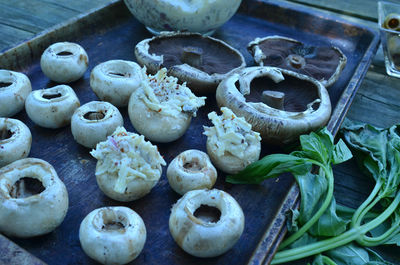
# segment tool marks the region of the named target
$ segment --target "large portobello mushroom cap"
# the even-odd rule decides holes
[[[246,65],[244,58],[239,51],[230,46],[223,41],[196,33],[169,32],[165,32],[160,35],[140,42],[135,46],[135,53],[137,60],[141,65],[146,65],[148,72],[153,74],[163,67],[168,68],[168,74],[176,77],[182,82],[186,82],[193,92],[197,94],[202,94],[214,92],[219,83],[232,72],[240,68],[244,68]]]
[[[308,76],[300,74],[287,70],[274,67],[267,67],[258,66],[254,67],[248,67],[234,73],[221,82],[217,89],[216,96],[218,105],[228,107],[238,116],[243,117],[252,125],[252,129],[260,133],[264,143],[269,143],[275,145],[290,143],[298,140],[298,136],[323,127],[329,120],[331,112],[331,102],[326,88],[318,81]]]
[[[327,88],[337,81],[342,70],[346,66],[347,58],[338,47],[326,47],[310,46],[294,39],[278,36],[271,36],[263,38],[257,38],[248,44],[248,49],[253,56],[256,63],[261,66],[266,66],[277,67],[293,71],[302,74],[310,76],[318,80]]]

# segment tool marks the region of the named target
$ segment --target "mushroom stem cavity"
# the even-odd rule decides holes
[[[39,194],[45,190],[45,188],[40,180],[36,178],[32,177],[23,177],[16,181],[13,186],[11,186],[10,192],[10,196],[13,198],[25,198],[30,197],[34,195]]]
[[[43,98],[49,100],[56,98],[58,98],[62,96],[62,94],[60,93],[46,93],[42,95]]]
[[[184,160],[182,165],[185,170],[192,172],[195,172],[202,171],[200,170],[206,166],[205,163],[201,163],[206,161],[201,161],[196,157],[191,158],[193,159],[188,160]]]
[[[69,51],[62,51],[58,53],[55,55],[62,56],[69,56],[73,55],[73,53]]]
[[[11,82],[0,82],[0,88],[3,88],[11,86],[13,83]]]
[[[90,111],[83,115],[84,118],[88,120],[102,120],[105,116],[105,114],[101,111]]]
[[[129,224],[128,220],[124,214],[122,212],[116,211],[111,208],[105,208],[98,212],[98,213],[95,219],[99,222],[99,226],[101,230],[108,231],[118,231],[122,232],[126,230],[125,229]]]
[[[0,141],[8,139],[12,137],[13,133],[14,132],[12,132],[6,128],[4,126],[2,129],[1,127],[0,134]]]
[[[200,47],[196,47],[188,46],[189,47],[184,47],[182,52],[181,61],[184,63],[186,63],[194,67],[200,67],[202,64],[202,59],[203,51]]]
[[[293,67],[293,68],[300,69],[304,67],[306,63],[304,58],[302,56],[295,54],[291,54],[286,58],[288,65],[289,65]]]
[[[108,75],[116,77],[128,77],[130,76],[129,73],[125,73],[113,72],[109,72]]]
[[[277,91],[266,90],[262,92],[261,98],[262,102],[271,107],[274,108],[281,110],[284,110],[284,101],[285,93],[278,91]]]
[[[221,215],[221,211],[217,208],[212,206],[201,204],[199,208],[196,209],[193,215],[204,222],[209,223],[217,223],[220,219]]]

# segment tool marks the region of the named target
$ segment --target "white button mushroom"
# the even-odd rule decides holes
[[[16,114],[23,109],[25,102],[27,96],[32,90],[30,81],[28,77],[24,74],[7,70],[0,70],[0,117],[10,117]]]
[[[209,113],[208,116],[214,125],[213,127],[204,127],[205,131],[204,133],[207,137],[207,144],[206,142],[207,151],[214,165],[221,170],[230,174],[234,174],[245,168],[248,165],[258,160],[260,155],[261,147],[261,139],[260,134],[251,130],[252,126],[241,117],[237,117],[231,110],[225,107],[221,107],[222,115],[218,116],[215,112]]]
[[[76,109],[80,106],[80,102],[74,91],[70,86],[64,85],[60,85],[50,88],[32,91],[26,99],[25,106],[26,111],[30,119],[39,126],[47,128],[59,128],[70,124],[72,115]]]
[[[123,125],[123,120],[122,116],[117,108],[111,104],[107,102],[92,101],[83,105],[76,110],[73,115],[71,121],[71,129],[74,139],[80,144],[88,148],[94,148],[96,144],[107,139],[107,137],[113,133],[117,127]]]
[[[128,111],[131,122],[137,131],[152,141],[161,142],[171,142],[181,137],[186,131],[190,124],[192,116],[196,116],[197,109],[205,104],[205,97],[196,97],[185,84],[180,85],[177,78],[171,76],[167,76],[165,67],[153,75],[147,75],[144,67],[141,72],[143,76],[141,86],[132,94],[129,102]]]
[[[170,185],[173,190],[182,195],[189,191],[197,189],[211,189],[215,183],[217,178],[217,172],[215,168],[212,164],[207,154],[199,150],[193,150],[187,150],[181,153],[176,157],[172,160],[167,169],[167,177]]]
[[[10,236],[23,237],[31,237],[45,234],[52,231],[61,224],[68,210],[68,194],[65,186],[52,166],[44,160],[33,158],[25,158],[14,162],[0,169],[0,231]]]
[[[129,132],[122,127],[118,127],[112,135],[105,141],[97,144],[96,149],[89,153],[98,160],[96,167],[96,180],[101,190],[109,197],[115,200],[122,201],[132,201],[140,198],[149,193],[159,180],[161,176],[162,170],[161,166],[166,164],[164,160],[159,153],[157,147],[144,140],[144,136]]]
[[[214,189],[212,190],[196,190],[187,192],[172,208],[169,223],[169,228],[172,236],[176,242],[183,250],[192,255],[198,257],[214,257],[222,254],[232,248],[239,239],[244,229],[244,223],[245,221],[243,212],[240,206],[234,198],[227,193],[221,190]]]
[[[94,210],[85,217],[80,226],[79,233],[79,237],[82,248],[87,255],[93,259],[103,264],[125,264],[135,259],[141,252],[144,246],[146,239],[146,229],[142,218],[134,211],[126,207],[105,207]]]
[[[129,98],[131,95],[137,88],[140,84],[141,80],[141,67],[134,62],[121,60],[110,60],[98,65],[92,70],[90,78],[90,86],[99,99],[110,102],[112,104],[118,107],[124,107],[128,105]]]
[[[88,56],[85,50],[79,45],[75,43],[67,42],[59,42],[53,44],[46,49],[42,54],[40,62],[41,68],[44,74],[50,79],[56,82],[61,83],[67,83],[75,81],[82,77],[87,69],[89,64],[88,61]]]
[[[0,118],[0,167],[4,166],[19,159],[24,158],[28,156],[31,148],[32,136],[30,131],[28,127],[22,122],[18,120],[9,118]]]

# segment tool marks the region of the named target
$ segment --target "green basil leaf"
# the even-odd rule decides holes
[[[259,184],[264,180],[268,178],[273,178],[287,172],[290,172],[295,175],[304,174],[311,170],[312,164],[308,160],[294,156],[285,154],[273,154],[264,157],[260,160],[253,163],[248,166],[240,172],[234,175],[227,176],[226,181],[231,183],[238,184]]]
[[[370,261],[365,265],[394,265],[394,264],[385,260],[377,253],[371,249],[370,248],[366,248],[367,252],[368,250]]]
[[[331,152],[329,151],[330,147],[326,147],[325,144],[317,133],[312,132],[308,135],[302,135],[300,136],[300,140],[302,151],[308,157],[317,161],[321,163],[326,164],[329,162]]]
[[[348,160],[352,158],[353,155],[352,154],[350,150],[346,145],[342,139],[340,139],[336,145],[334,147],[332,162],[334,164],[339,164]]]

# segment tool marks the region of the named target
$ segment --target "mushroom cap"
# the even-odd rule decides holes
[[[30,152],[32,140],[32,136],[30,131],[28,127],[22,122],[16,119],[8,118],[0,118],[0,167],[4,166],[19,159],[24,158],[28,156]]]
[[[122,116],[117,108],[111,104],[107,102],[95,101],[91,101],[76,109],[71,119],[71,131],[75,140],[80,144],[88,148],[94,148],[96,144],[107,139],[107,137],[113,133],[117,127],[123,125],[123,120]]]
[[[123,60],[109,60],[98,65],[92,70],[90,78],[90,85],[93,91],[101,100],[109,102],[115,106],[120,107],[128,106],[129,97],[137,88],[140,84],[141,80],[141,68],[137,63]]]
[[[245,221],[243,212],[240,206],[232,196],[221,190],[213,189],[211,190],[195,190],[187,192],[172,208],[169,220],[169,229],[174,240],[183,250],[192,255],[198,257],[214,257],[223,254],[234,246],[239,239],[244,229],[244,223]],[[202,206],[207,206],[218,209],[220,213],[219,220],[215,222],[204,220],[196,216],[196,211]]]
[[[310,77],[287,70],[273,67],[260,67],[249,67],[239,71],[231,75],[227,78],[218,86],[216,96],[217,102],[219,106],[225,106],[231,109],[237,116],[245,118],[247,122],[252,125],[252,130],[259,132],[263,142],[275,145],[290,143],[298,140],[298,136],[323,127],[329,120],[331,112],[331,104],[328,92],[324,86],[318,81]],[[278,92],[284,95],[283,109],[260,102],[264,90],[268,92]]]
[[[25,74],[7,70],[0,70],[0,117],[10,117],[16,114],[24,108],[26,98],[32,90],[30,80]]]
[[[79,231],[79,238],[82,248],[87,255],[93,259],[103,264],[125,264],[135,259],[141,252],[144,246],[146,239],[146,230],[145,225],[141,217],[134,211],[127,207],[117,206],[119,207],[105,207],[94,210],[87,215],[81,223]]]
[[[212,164],[207,154],[199,150],[191,149],[181,153],[172,160],[167,169],[167,177],[170,185],[173,190],[182,195],[191,190],[206,189],[211,189],[215,183],[217,178],[217,172],[215,168]]]
[[[85,50],[78,44],[70,42],[59,42],[51,45],[44,51],[41,57],[40,63],[42,71],[47,77],[53,81],[60,83],[67,83],[75,81],[82,77],[88,68],[89,62],[88,56]]]
[[[68,194],[65,185],[59,178],[55,170],[50,164],[43,160],[34,158],[25,158],[16,161],[0,169],[0,231],[10,236],[23,237],[31,237],[45,234],[52,231],[61,224],[68,210]]]
[[[67,85],[60,85],[50,88],[32,91],[28,96],[25,103],[25,108],[29,118],[41,127],[50,128],[59,128],[70,124],[72,115],[80,105],[80,101],[72,88]]]
[[[347,58],[338,47],[320,47],[307,45],[297,40],[280,36],[269,36],[262,38],[257,38],[248,44],[248,49],[253,56],[257,64],[261,66],[266,66],[277,67],[293,71],[302,74],[310,76],[321,82],[324,86],[328,87],[337,81],[342,70],[346,66]]]
[[[239,51],[220,40],[211,37],[207,37],[197,33],[169,32],[164,32],[160,35],[140,42],[135,46],[135,53],[137,60],[141,65],[145,65],[150,73],[154,73],[165,66],[168,70],[168,74],[177,77],[182,82],[186,82],[194,93],[203,94],[213,92],[219,83],[232,72],[246,66],[244,58]]]

